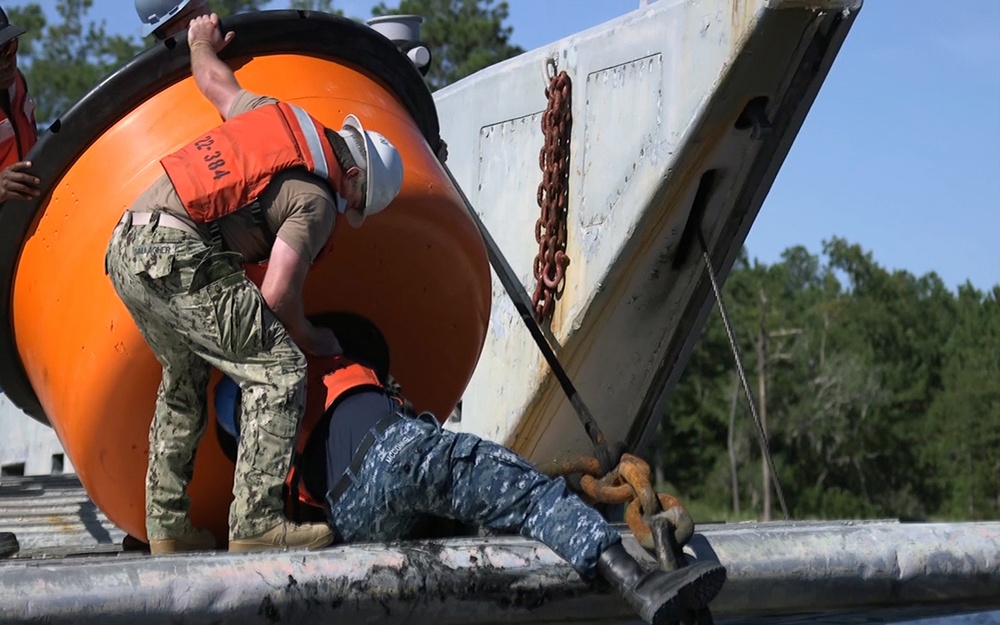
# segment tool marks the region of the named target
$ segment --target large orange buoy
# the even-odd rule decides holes
[[[50,129],[29,156],[44,184],[42,199],[31,202],[7,202],[0,216],[0,285],[9,298],[0,313],[0,386],[23,410],[54,427],[87,492],[109,519],[134,537],[144,537],[144,481],[148,452],[148,433],[161,369],[104,274],[104,253],[114,225],[136,196],[162,173],[158,160],[221,121],[211,104],[201,96],[189,74],[186,43],[169,41],[140,55],[89,93]],[[339,222],[332,251],[312,268],[306,286],[306,314],[345,312],[366,319],[384,336],[391,355],[391,370],[417,408],[445,416],[455,406],[473,371],[484,342],[490,307],[490,274],[481,237],[433,152],[440,140],[434,103],[418,72],[391,42],[367,27],[342,18],[309,12],[275,11],[238,15],[227,24],[237,35],[221,56],[233,65],[243,88],[298,104],[326,124],[337,129],[348,112],[359,116],[368,128],[382,133],[400,149],[405,169],[402,191],[392,204],[357,230]],[[225,540],[234,466],[221,450],[214,428],[209,426],[198,453],[191,488],[193,520]]]

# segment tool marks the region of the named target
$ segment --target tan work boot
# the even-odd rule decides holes
[[[216,548],[216,543],[213,535],[208,530],[197,528],[192,529],[178,537],[166,539],[154,539],[149,542],[150,553],[154,555],[184,552],[212,550]]]
[[[312,550],[324,548],[332,543],[334,539],[333,531],[324,523],[310,523],[296,524],[285,520],[274,527],[256,536],[232,539],[229,544],[229,552],[251,552],[271,550],[300,549],[307,549]]]

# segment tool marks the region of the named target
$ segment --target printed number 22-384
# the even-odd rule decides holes
[[[207,165],[208,169],[213,172],[213,179],[217,180],[230,174],[231,172],[225,169],[226,163],[222,157],[222,153],[218,150],[214,150],[211,154],[207,154],[203,158]],[[195,147],[198,151],[211,149],[215,142],[213,136],[209,135],[194,142]]]

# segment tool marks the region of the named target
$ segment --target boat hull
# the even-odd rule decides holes
[[[734,263],[760,207],[861,6],[856,0],[697,0],[661,0],[615,20],[499,64],[434,93],[456,177],[528,294],[536,291],[533,265],[539,245],[535,238],[541,172],[539,166],[548,73],[565,71],[571,79],[572,129],[568,137],[569,165],[565,285],[545,328],[559,358],[607,439],[642,455],[664,417],[666,401],[677,382],[714,301],[698,236],[703,237],[720,284]],[[521,322],[520,314],[494,278],[492,314],[484,351],[463,401],[463,418],[454,427],[500,441],[540,464],[594,451],[573,407]]]

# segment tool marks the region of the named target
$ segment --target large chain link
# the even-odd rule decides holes
[[[650,481],[651,470],[648,464],[640,458],[624,452],[621,457],[619,465],[602,477],[597,458],[582,456],[553,462],[538,468],[550,477],[580,474],[580,496],[589,504],[626,504],[625,520],[635,538],[644,548],[654,551],[661,570],[674,571],[686,565],[683,548],[694,535],[694,522],[689,512],[680,500],[666,493],[655,493]],[[680,625],[711,625],[714,621],[707,607],[696,610],[684,608],[679,619]]]
[[[546,94],[548,105],[542,117],[544,144],[539,156],[539,163],[543,176],[537,192],[537,200],[541,213],[535,227],[535,237],[538,244],[538,252],[533,264],[533,273],[536,283],[533,299],[536,319],[541,322],[552,316],[556,298],[560,296],[564,285],[565,269],[570,262],[566,254],[569,162],[570,154],[569,146],[572,122],[571,107],[571,82],[567,73],[563,70],[551,78]]]
[[[659,516],[668,520],[673,531],[673,538],[679,546],[686,544],[694,533],[693,519],[681,501],[672,495],[655,492],[650,481],[651,470],[648,464],[640,458],[627,453],[621,456],[619,465],[602,477],[597,458],[585,456],[550,463],[538,468],[545,474],[553,477],[580,474],[581,497],[590,504],[626,504],[625,520],[637,541],[649,550],[655,548],[650,521]]]

